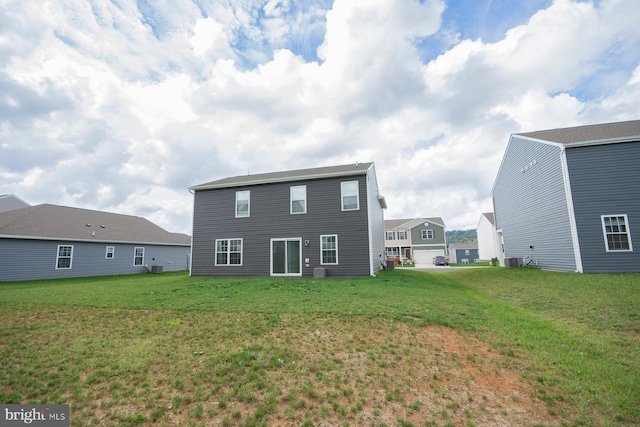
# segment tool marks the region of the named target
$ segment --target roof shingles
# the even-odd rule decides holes
[[[147,220],[141,217],[46,204],[0,213],[0,236],[9,236],[31,238],[45,238],[67,240],[89,240],[93,241],[180,245],[190,245],[190,236],[183,234],[169,232]]]

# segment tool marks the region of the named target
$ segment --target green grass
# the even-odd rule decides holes
[[[280,278],[192,278],[183,273],[174,273],[10,283],[0,284],[0,403],[71,403],[71,425],[234,425],[293,424],[324,425],[483,425],[497,417],[513,422],[518,420],[508,401],[492,400],[489,388],[477,393],[468,383],[474,379],[501,378],[513,371],[530,386],[530,396],[515,396],[543,403],[549,418],[529,425],[640,425],[640,275],[582,275],[526,269],[484,268],[433,273],[405,270],[385,271],[375,278],[284,279]],[[432,325],[446,326],[459,336],[458,344],[479,342],[485,345],[451,350]],[[477,372],[456,383],[454,379],[466,371]]]

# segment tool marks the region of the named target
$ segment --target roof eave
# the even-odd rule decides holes
[[[33,240],[59,241],[72,242],[81,242],[118,244],[154,245],[156,246],[160,245],[169,246],[183,246],[188,247],[192,245],[189,243],[176,243],[164,242],[142,241],[109,240],[103,240],[74,238],[58,237],[40,236],[18,235],[5,235],[0,235],[0,238],[14,239]]]
[[[209,184],[202,184],[189,187],[187,189],[194,191],[215,189],[250,186],[257,185],[275,183],[298,181],[349,176],[366,175],[369,169],[362,169],[360,170],[356,170],[339,172],[316,174],[312,174],[288,177],[252,180],[250,181],[244,181],[235,183]]]

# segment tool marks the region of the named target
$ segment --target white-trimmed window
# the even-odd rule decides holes
[[[395,233],[392,231],[387,231],[385,232],[386,236],[386,240],[394,240],[395,238]]]
[[[469,249],[465,249],[465,254],[466,256],[470,255],[470,251]]]
[[[56,269],[72,269],[73,245],[59,245],[57,250],[57,254]]]
[[[421,230],[421,238],[424,239],[434,239],[435,234],[433,229],[427,229],[425,230]]]
[[[136,266],[142,266],[144,263],[144,247],[135,247],[134,250],[134,258],[133,265]]]
[[[398,231],[398,240],[407,240],[406,231]]]
[[[290,214],[302,214],[307,213],[307,196],[306,185],[302,185],[298,186],[290,186]]]
[[[621,214],[623,215],[601,216],[606,252],[614,252],[633,251],[629,227],[628,218],[626,214]]]
[[[349,181],[341,183],[341,189],[342,209],[343,211],[352,210],[359,210],[359,202],[358,181]]]
[[[106,259],[113,259],[114,257],[115,251],[115,247],[113,246],[106,246],[105,260]]]
[[[243,239],[216,239],[216,252],[215,265],[225,265],[240,266],[242,265],[243,245]]]
[[[246,217],[250,217],[250,190],[243,191],[236,191],[235,215],[236,218]]]
[[[321,235],[321,265],[332,264],[338,264],[338,235]]]
[[[397,247],[386,247],[385,250],[387,256],[398,256],[399,254],[399,248]]]

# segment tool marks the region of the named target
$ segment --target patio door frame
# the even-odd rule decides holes
[[[302,238],[270,238],[270,276],[302,276]],[[285,242],[285,248],[284,261],[285,273],[274,273],[274,242]],[[298,242],[298,272],[289,272],[289,242]]]

